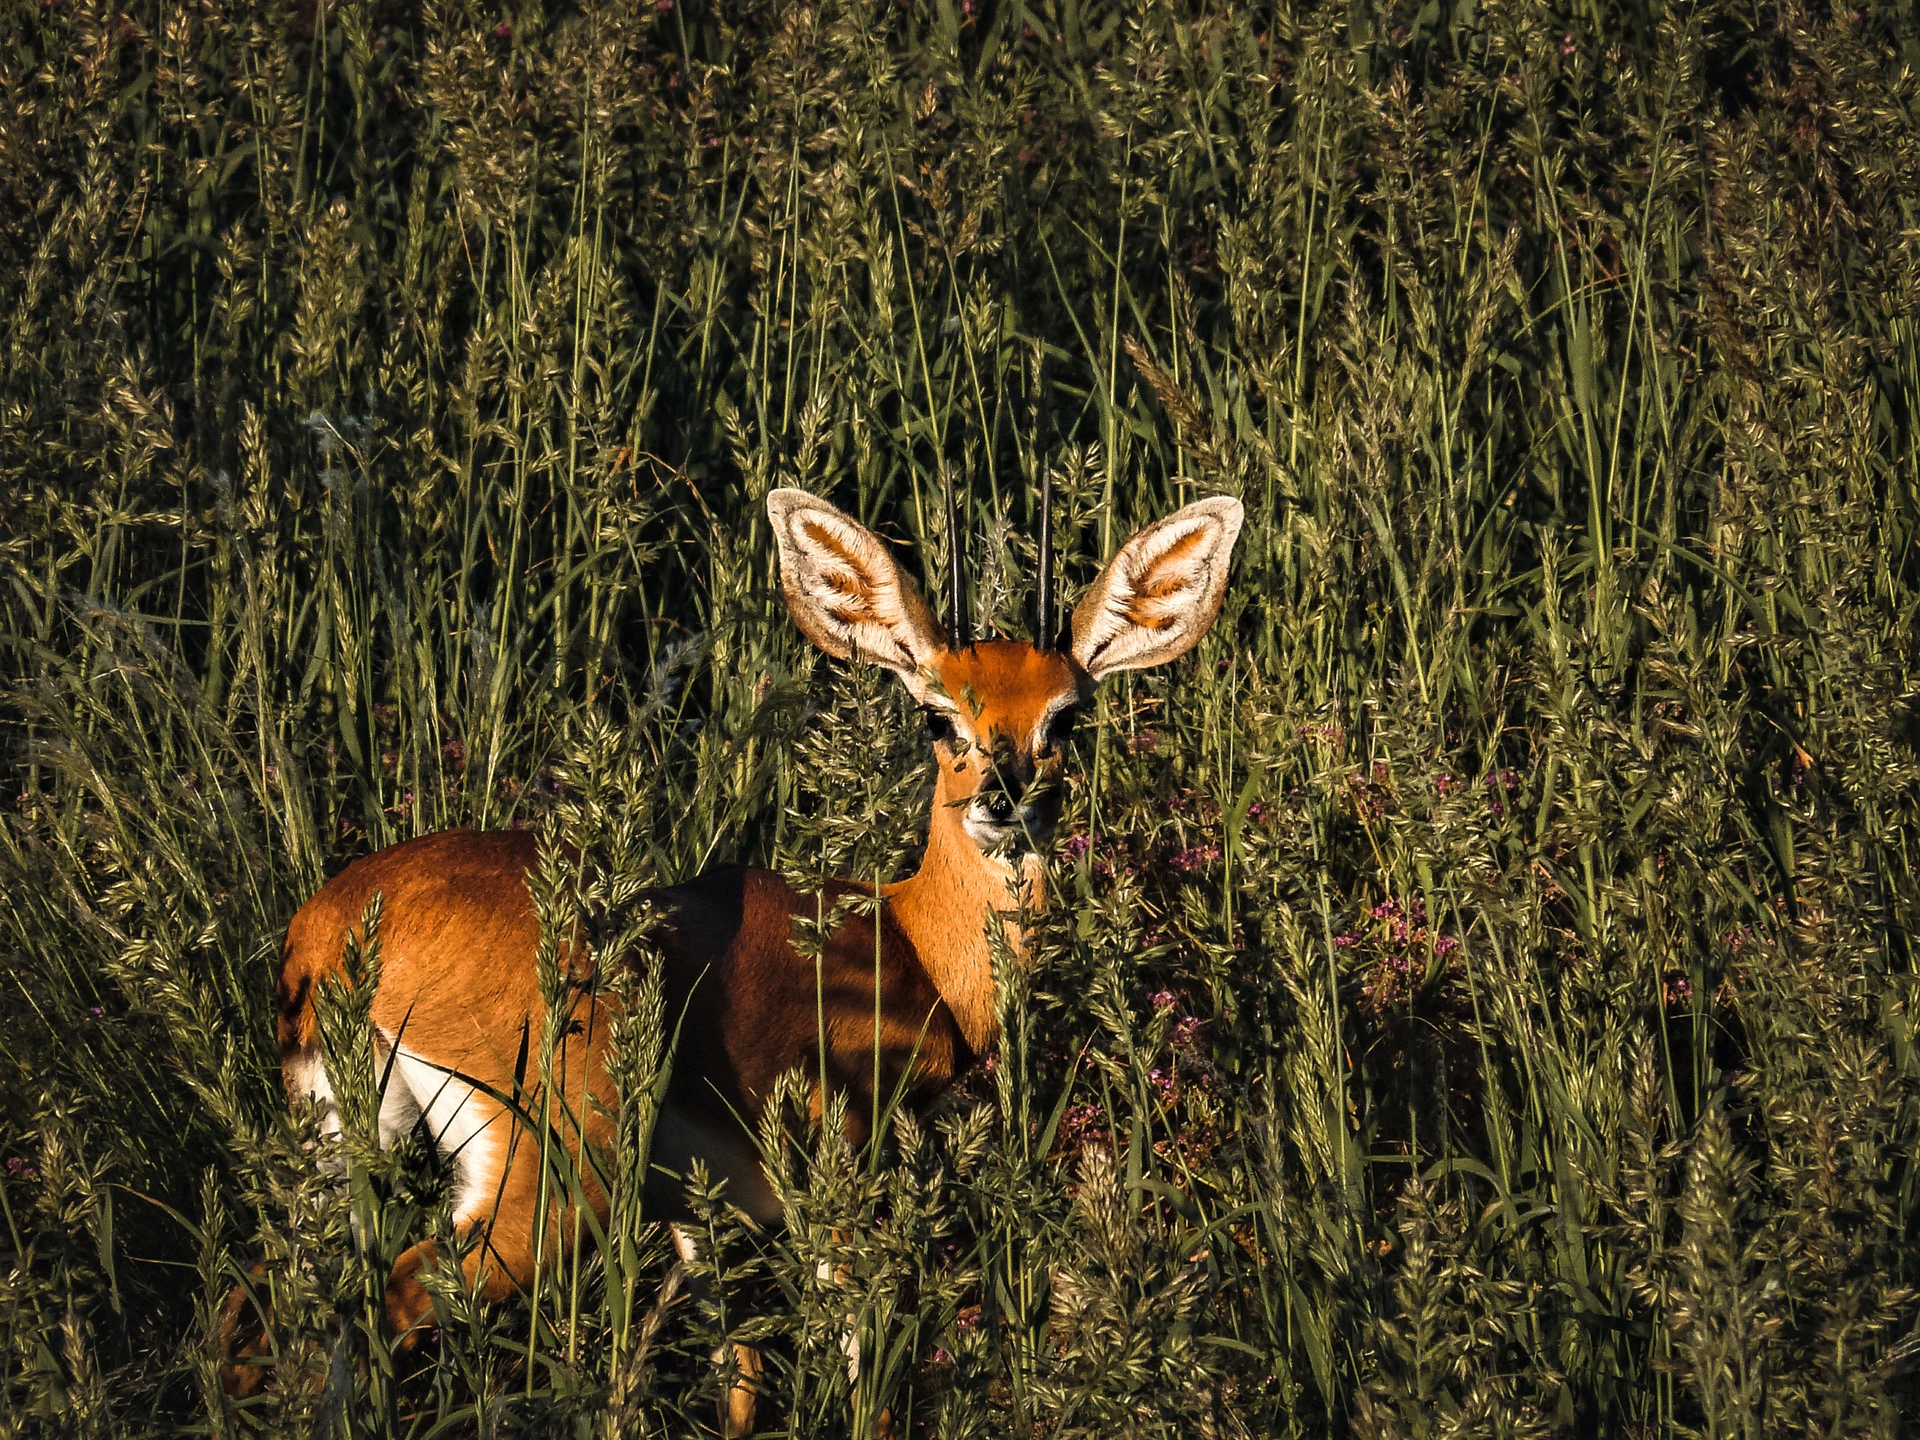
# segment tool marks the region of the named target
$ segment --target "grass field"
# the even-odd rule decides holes
[[[1651,0],[830,4],[140,3],[23,0],[0,8],[0,1232],[0,1435],[687,1435],[712,1422],[721,1336],[763,1341],[772,1433],[973,1436],[1894,1436],[1920,1404],[1920,1085],[1913,932],[1920,915],[1920,33],[1910,5]],[[394,1358],[377,1323],[387,1266],[448,1213],[424,1145],[379,1155],[350,1105],[347,1184],[322,1177],[277,1087],[270,1001],[279,936],[296,905],[356,854],[445,825],[537,825],[584,845],[596,878],[546,894],[548,914],[618,944],[636,888],[736,858],[804,877],[900,875],[926,822],[926,737],[891,678],[817,659],[778,603],[764,493],[802,485],[874,524],[940,593],[952,558],[940,495],[957,486],[975,625],[1028,634],[1040,478],[1058,494],[1058,580],[1068,600],[1131,528],[1200,493],[1237,493],[1249,510],[1225,613],[1195,657],[1107,685],[1084,737],[1037,964],[1005,976],[1006,1046],[944,1109],[867,1150],[795,1134],[785,1231],[747,1234],[706,1194],[718,1273],[662,1308],[670,1247],[623,1181],[610,1220],[524,1302],[489,1309],[450,1292],[436,1339]],[[236,1410],[216,1385],[218,1305],[256,1260],[280,1294],[281,1361],[263,1398]],[[638,1174],[647,1114],[632,1103],[612,1173]],[[644,1033],[623,1053],[630,1098],[663,1059]],[[839,1342],[851,1312],[867,1361],[851,1391]]]

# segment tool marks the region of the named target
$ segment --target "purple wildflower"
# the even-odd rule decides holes
[[[1169,864],[1172,869],[1184,872],[1200,871],[1221,858],[1221,848],[1216,842],[1184,849],[1171,857]]]

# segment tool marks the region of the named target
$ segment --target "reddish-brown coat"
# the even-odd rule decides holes
[[[1059,755],[1033,755],[1032,739],[1049,707],[1088,692],[1086,674],[1065,655],[996,640],[940,654],[934,672],[978,744],[936,747],[938,769],[925,858],[914,877],[882,888],[877,913],[870,889],[837,879],[808,895],[767,870],[725,867],[653,894],[666,913],[655,938],[664,960],[665,1011],[677,1043],[652,1149],[647,1208],[661,1218],[683,1213],[681,1180],[697,1158],[729,1182],[731,1199],[762,1220],[779,1212],[759,1165],[752,1135],[780,1075],[797,1069],[814,1080],[813,1108],[820,1113],[823,1041],[827,1092],[845,1094],[850,1136],[863,1139],[877,1106],[927,1098],[998,1041],[989,927],[1000,923],[1016,953],[1025,947],[1010,914],[1017,903],[1041,904],[1041,865],[984,855],[961,825],[967,804],[989,778],[995,748],[1012,747],[1023,765],[1058,768]],[[379,981],[370,1016],[382,1038],[483,1092],[470,1103],[495,1116],[488,1128],[507,1136],[483,1181],[489,1200],[474,1217],[484,1241],[469,1253],[468,1271],[494,1299],[530,1282],[538,1254],[557,1255],[568,1229],[556,1209],[543,1246],[537,1233],[540,1140],[486,1096],[510,1098],[524,1115],[541,1117],[577,1161],[581,1142],[606,1149],[615,1099],[605,1061],[613,1001],[592,985],[576,996],[555,1066],[559,1094],[542,1098],[534,1085],[543,1009],[535,960],[540,931],[527,881],[538,855],[532,832],[445,831],[402,843],[352,864],[305,904],[289,925],[278,997],[278,1033],[290,1094],[311,1076],[318,1045],[313,994],[339,967],[374,895],[382,897]],[[435,1254],[428,1240],[401,1257],[388,1291],[390,1322],[403,1333],[428,1315],[431,1303],[417,1276]],[[795,947],[796,923],[816,925],[832,921],[817,961]],[[606,1200],[589,1165],[578,1167],[589,1204],[603,1213]]]
[[[681,1175],[698,1159],[732,1182],[731,1199],[764,1219],[777,1215],[751,1136],[781,1074],[797,1069],[814,1077],[816,1113],[823,1086],[849,1095],[848,1127],[859,1135],[879,1104],[936,1093],[999,1037],[990,933],[999,925],[1017,959],[1026,949],[1015,911],[1043,904],[1041,861],[1018,847],[1021,828],[1051,824],[1064,757],[1047,719],[1056,708],[1086,699],[1097,675],[1172,660],[1195,644],[1217,613],[1242,507],[1222,497],[1197,502],[1129,539],[1075,610],[1072,655],[1001,640],[950,649],[915,590],[868,530],[816,497],[781,489],[766,497],[781,558],[781,584],[797,625],[827,653],[845,659],[857,652],[897,671],[923,705],[952,708],[951,733],[935,745],[937,776],[926,853],[915,876],[873,892],[841,880],[807,896],[765,870],[722,869],[655,894],[669,914],[657,938],[665,959],[666,1016],[679,1035],[651,1159]],[[468,1276],[496,1298],[531,1278],[536,1254],[558,1259],[568,1227],[535,1236],[541,1148],[487,1096],[507,1097],[549,1124],[569,1150],[606,1143],[612,1097],[605,1058],[611,1002],[590,985],[576,999],[558,1064],[558,1096],[525,1093],[543,1010],[535,962],[539,934],[527,880],[537,854],[532,835],[448,832],[405,843],[352,865],[305,905],[289,926],[277,1011],[289,1092],[327,1083],[318,1061],[313,1000],[375,893],[384,896],[380,978],[371,1016],[387,1042],[409,1053],[420,1103],[441,1108],[440,1139],[463,1167],[462,1221],[481,1231],[466,1260]],[[431,1311],[419,1274],[435,1253],[429,1240],[403,1255],[388,1288],[389,1321],[403,1333]],[[236,1289],[224,1318],[230,1357],[259,1355],[266,1327],[239,1340],[248,1300]],[[794,946],[795,922],[838,913],[817,959]],[[648,1196],[652,1214],[672,1213],[680,1198],[677,1180]],[[746,1428],[738,1402],[752,1399],[738,1386],[728,1396],[728,1434]],[[257,1370],[234,1365],[226,1377],[235,1389],[257,1385]],[[589,1183],[585,1198],[600,1211],[605,1198]]]
[[[815,897],[766,870],[725,867],[654,893],[666,916],[654,939],[663,956],[666,1013],[679,1038],[666,1099],[671,1135],[679,1122],[747,1137],[782,1073],[796,1069],[818,1079],[822,1049],[818,1018],[824,1013],[828,1089],[849,1095],[849,1127],[861,1138],[873,1109],[875,985],[879,981],[881,1103],[920,1096],[946,1085],[974,1054],[886,901],[874,916],[870,890],[834,879]],[[379,984],[370,1017],[383,1038],[504,1096],[528,1089],[543,1011],[534,959],[540,931],[526,879],[537,858],[533,833],[449,831],[407,841],[352,864],[302,907],[289,927],[279,993],[280,1037],[284,1060],[318,1045],[312,993],[323,977],[339,970],[346,945],[376,892],[382,897]],[[605,1112],[614,1101],[604,1064],[611,1002],[593,990],[577,998],[562,1055],[564,1114],[578,1118],[593,1143],[607,1143]],[[795,924],[834,920],[817,965],[794,948]],[[654,1214],[677,1209],[678,1186],[657,1187]],[[660,1162],[681,1170],[692,1155],[656,1155]]]
[[[828,1089],[849,1095],[849,1123],[861,1137],[874,1105],[876,1012],[879,1020],[880,1102],[891,1102],[897,1085],[906,1099],[943,1086],[972,1058],[965,1039],[897,922],[891,904],[881,902],[877,916],[871,889],[830,879],[817,896],[793,889],[779,874],[729,866],[657,894],[671,917],[657,939],[666,960],[668,1017],[684,1014],[669,1103],[720,1125],[733,1117],[756,1120],[781,1075],[797,1068],[817,1080],[821,1064],[823,1019]],[[811,929],[824,921],[833,924],[816,963],[794,947],[796,923]]]
[[[677,1048],[655,1136],[648,1212],[666,1219],[684,1213],[681,1179],[697,1158],[731,1182],[730,1197],[762,1220],[779,1211],[759,1167],[752,1132],[781,1074],[797,1069],[815,1079],[815,1113],[824,1033],[828,1090],[846,1095],[850,1137],[864,1139],[875,1104],[875,986],[879,985],[879,1104],[919,1099],[948,1085],[975,1054],[886,900],[875,913],[871,890],[838,880],[811,896],[765,870],[725,867],[654,894],[666,915],[654,939],[663,957],[667,1024],[678,1029]],[[380,972],[370,1018],[383,1039],[546,1120],[577,1162],[579,1135],[605,1152],[615,1098],[605,1062],[612,1002],[595,986],[577,996],[555,1068],[560,1093],[543,1103],[535,1082],[542,1007],[535,961],[539,929],[527,881],[537,855],[531,832],[449,831],[405,842],[351,864],[302,907],[289,926],[277,1003],[285,1078],[293,1094],[318,1046],[314,992],[340,965],[375,893],[381,895]],[[466,1268],[493,1300],[530,1283],[538,1254],[557,1255],[569,1228],[555,1209],[544,1248],[536,1235],[540,1142],[524,1125],[500,1115],[500,1163],[485,1182],[492,1200]],[[402,1334],[428,1316],[432,1302],[418,1278],[436,1251],[426,1240],[401,1257],[388,1288],[389,1322]],[[814,923],[834,920],[817,962],[794,946],[795,921]],[[231,1354],[258,1353],[237,1335],[246,1325],[238,1299],[230,1307]],[[605,1198],[588,1165],[578,1167],[589,1203],[604,1218]],[[258,1382],[257,1372],[237,1368],[228,1379],[239,1390]]]

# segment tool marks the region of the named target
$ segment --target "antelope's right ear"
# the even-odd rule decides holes
[[[768,493],[767,505],[779,552],[781,588],[796,625],[820,650],[843,660],[854,654],[899,673],[917,700],[926,705],[936,700],[926,675],[945,648],[945,637],[910,579],[902,573],[882,543],[862,525],[819,498],[798,489],[780,488]]]

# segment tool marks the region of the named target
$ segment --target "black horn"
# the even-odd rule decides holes
[[[1037,646],[1043,650],[1052,648],[1055,640],[1052,613],[1052,488],[1050,467],[1042,470],[1038,547],[1037,616]]]
[[[964,581],[963,576],[965,547],[959,517],[959,506],[952,470],[944,467],[944,477],[946,519],[950,556],[949,625],[950,645],[957,648],[967,643],[968,639],[964,605]]]

